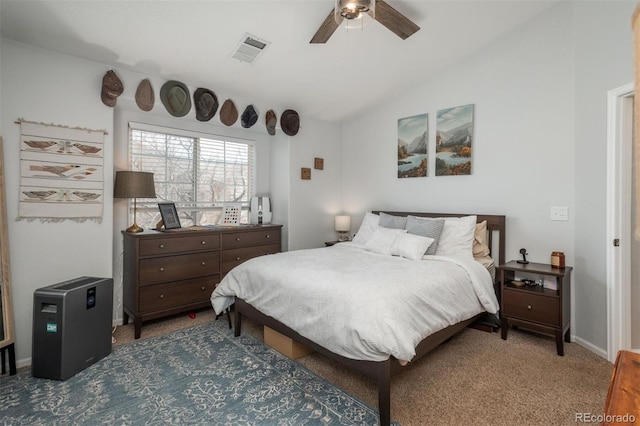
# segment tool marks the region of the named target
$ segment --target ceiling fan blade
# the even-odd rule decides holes
[[[382,0],[376,0],[375,13],[375,20],[379,22],[404,40],[419,30],[421,28],[399,12],[384,1]]]
[[[340,22],[336,22],[334,15],[334,9],[332,9],[330,13],[321,25],[309,43],[326,43],[338,27],[340,24]],[[340,21],[345,18],[340,17]]]

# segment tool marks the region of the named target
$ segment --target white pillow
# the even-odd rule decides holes
[[[399,235],[407,232],[406,230],[381,227],[376,228],[371,236],[366,243],[364,247],[366,250],[385,255],[391,255],[391,248]]]
[[[426,237],[407,233],[405,234],[401,234],[397,236],[391,248],[391,254],[407,258],[413,260],[421,260],[424,254],[431,244],[435,241],[434,238]]]
[[[477,220],[477,216],[464,216],[466,217],[454,218],[447,217],[441,234],[435,254],[441,256],[453,256],[458,257],[473,258],[473,247],[475,227]]]
[[[352,241],[353,243],[361,245],[365,245],[379,224],[380,217],[376,214],[370,212],[366,212],[360,227],[357,232]]]

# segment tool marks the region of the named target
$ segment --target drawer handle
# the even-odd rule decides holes
[[[201,241],[201,244],[204,245],[206,244],[206,241],[202,240],[204,241]]]
[[[160,272],[164,272],[164,268],[162,267],[160,267],[159,270]]]
[[[161,299],[165,298],[164,297],[164,294],[160,294],[159,297]]]
[[[240,237],[237,237],[236,240],[238,242],[241,240]]]
[[[531,304],[530,306],[529,304],[527,307],[528,310],[531,310],[532,308]]]
[[[201,289],[203,291],[207,288],[204,286],[202,286]]]
[[[268,235],[267,233],[266,238],[269,239],[270,237],[269,233]]]
[[[240,257],[236,257],[236,260],[239,261],[242,259]]]
[[[164,248],[164,244],[159,244],[159,248],[162,249]]]
[[[206,262],[202,261],[204,262],[201,262],[201,265],[204,266],[206,265]]]

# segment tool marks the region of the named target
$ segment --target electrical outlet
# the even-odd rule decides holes
[[[551,207],[550,210],[550,219],[553,221],[568,221],[568,207],[559,206],[561,207],[559,207],[555,206],[557,207]]]

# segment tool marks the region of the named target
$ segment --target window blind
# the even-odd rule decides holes
[[[152,172],[154,177],[157,199],[138,199],[138,223],[152,227],[159,219],[157,202],[175,202],[182,226],[216,224],[225,203],[241,203],[244,209],[248,208],[249,202],[255,191],[255,147],[253,141],[232,138],[130,122],[129,127],[129,150],[130,170]]]

